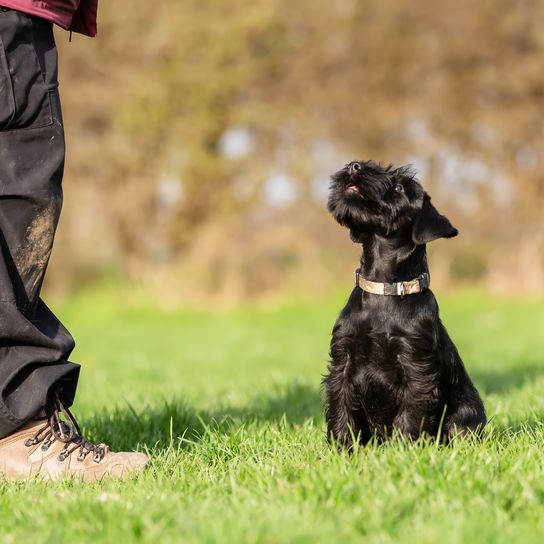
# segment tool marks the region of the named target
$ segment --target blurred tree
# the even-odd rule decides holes
[[[71,277],[110,261],[136,276],[152,266],[198,262],[202,273],[192,272],[207,290],[222,279],[203,270],[230,262],[240,295],[248,294],[255,269],[245,261],[262,251],[261,244],[293,246],[315,269],[329,270],[325,263],[339,239],[313,195],[325,176],[351,157],[382,159],[394,162],[413,161],[434,194],[466,229],[466,236],[444,250],[479,260],[471,268],[496,281],[514,280],[528,289],[544,288],[544,167],[542,163],[544,132],[544,34],[544,3],[538,0],[431,1],[281,0],[168,0],[157,5],[119,0],[102,6],[100,35],[96,43],[81,39],[62,48],[64,98],[71,145],[69,167],[73,195],[82,205],[68,213],[65,222],[73,228],[62,231],[70,255]],[[286,269],[299,266],[288,259],[276,263],[273,252],[257,260],[260,266],[277,270],[269,287],[278,286]],[[258,241],[248,234],[249,229],[263,231]],[[101,225],[92,226],[98,211],[104,219]],[[203,239],[209,239],[210,248],[202,254]],[[447,269],[452,258],[442,253]],[[278,234],[284,224],[290,234]]]

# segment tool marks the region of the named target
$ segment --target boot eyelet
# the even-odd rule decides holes
[[[43,443],[41,447],[41,450],[45,452],[48,451],[49,447],[51,446],[52,442],[48,440]]]
[[[58,457],[59,461],[63,462],[68,456],[68,452],[66,450],[62,450],[59,454]]]
[[[85,455],[80,454],[77,458],[77,461],[80,462],[84,462],[85,459]]]
[[[102,459],[103,458],[99,455],[95,455],[93,459],[94,462],[98,464]]]
[[[24,444],[25,444],[26,447],[30,447],[37,444],[36,440],[32,438],[30,438],[26,440]]]

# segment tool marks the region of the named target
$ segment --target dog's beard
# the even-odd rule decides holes
[[[355,232],[364,233],[382,233],[390,230],[391,209],[383,204],[377,202],[369,197],[367,188],[354,181],[341,179],[332,183],[328,203],[328,210],[339,224]]]

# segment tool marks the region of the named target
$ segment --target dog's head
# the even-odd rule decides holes
[[[349,229],[353,241],[360,243],[365,235],[376,234],[385,237],[394,237],[403,236],[410,237],[414,244],[421,245],[442,237],[449,238],[459,234],[446,217],[440,214],[431,203],[431,199],[416,179],[415,174],[409,167],[382,166],[371,161],[353,161],[332,176],[328,204],[328,209],[338,222]]]

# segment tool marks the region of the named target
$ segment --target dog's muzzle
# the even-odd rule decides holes
[[[391,283],[383,282],[374,282],[366,279],[361,276],[361,268],[355,270],[355,285],[359,287],[364,291],[372,294],[390,296],[398,296],[402,297],[406,295],[415,294],[419,293],[429,288],[430,284],[430,277],[428,273],[423,273],[416,278],[408,281]]]

